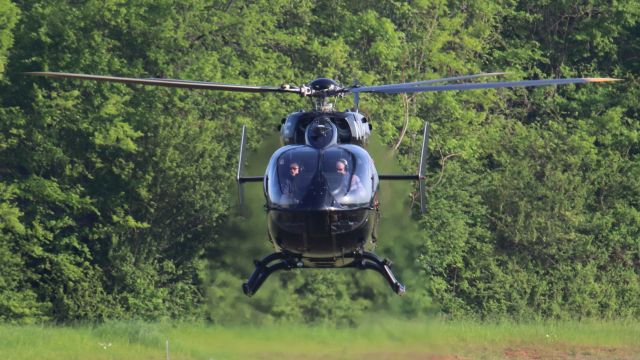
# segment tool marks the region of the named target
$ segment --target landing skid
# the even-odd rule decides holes
[[[242,285],[243,292],[250,297],[256,293],[267,278],[273,273],[279,270],[290,270],[294,268],[308,268],[300,259],[292,255],[279,252],[275,252],[267,256],[259,261],[255,261],[256,268],[246,283]],[[344,258],[352,258],[355,260],[342,268],[356,268],[364,270],[368,269],[376,271],[382,275],[387,281],[396,294],[401,295],[405,294],[405,286],[400,283],[395,277],[390,268],[391,264],[389,260],[380,258],[375,254],[371,252],[362,252],[353,254]]]
[[[244,294],[250,297],[254,295],[268,277],[274,272],[278,270],[289,270],[303,263],[296,263],[292,257],[280,252],[276,252],[267,256],[260,261],[256,260],[254,262],[256,268],[246,283],[243,284],[242,287]],[[272,265],[268,265],[274,261],[278,261]]]

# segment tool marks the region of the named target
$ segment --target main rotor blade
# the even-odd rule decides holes
[[[416,86],[444,82],[449,82],[456,81],[465,80],[483,77],[494,76],[498,76],[508,74],[505,72],[496,72],[492,73],[483,73],[468,75],[427,80],[411,82],[407,83],[389,84],[372,86],[360,87],[360,89],[367,88],[369,92],[392,89],[401,88],[403,89],[408,86]]]
[[[468,90],[488,88],[519,87],[530,87],[550,85],[557,85],[579,83],[604,82],[615,81],[621,81],[621,79],[607,78],[565,78],[563,79],[529,80],[502,82],[474,83],[444,85],[426,86],[407,86],[401,85],[388,88],[384,88],[380,89],[380,86],[376,86],[362,87],[349,89],[349,92],[358,93],[368,92],[389,93],[389,94],[400,93],[430,92],[460,90]]]
[[[170,87],[195,89],[216,90],[242,92],[273,92],[296,93],[300,93],[300,89],[296,87],[291,87],[283,85],[282,87],[242,85],[199,81],[172,79],[146,78],[135,78],[108,76],[55,72],[25,72],[28,75],[53,77],[58,78],[65,78],[100,81],[159,86]]]

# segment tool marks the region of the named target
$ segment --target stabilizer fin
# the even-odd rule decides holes
[[[429,155],[428,151],[429,135],[429,130],[430,126],[428,122],[425,122],[423,130],[423,139],[420,160],[419,166],[417,174],[379,174],[379,180],[417,180],[419,184],[419,195],[420,199],[421,213],[425,213],[427,200],[426,197],[426,188],[425,184],[427,160]]]
[[[426,176],[426,167],[427,159],[429,155],[429,151],[428,147],[429,143],[429,132],[430,126],[429,122],[425,122],[423,132],[423,138],[419,169],[418,177],[419,179],[419,192],[421,209],[421,213],[424,214],[426,210],[426,201],[427,203],[426,194],[425,178]]]
[[[244,176],[244,165],[246,142],[246,125],[243,125],[239,153],[236,180],[238,187],[238,203],[241,208],[243,206],[244,198],[243,183],[248,182],[262,182],[265,178],[262,176]]]

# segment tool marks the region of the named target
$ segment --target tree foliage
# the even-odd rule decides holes
[[[413,316],[437,309],[449,314],[488,317],[547,318],[640,316],[640,180],[638,108],[640,5],[634,0],[611,3],[603,1],[410,1],[204,1],[198,0],[20,1],[0,0],[0,262],[0,320],[13,321],[96,319],[112,318],[207,317],[214,321],[354,321],[368,309]],[[396,156],[406,171],[414,171],[418,160],[422,122],[432,123],[428,213],[400,231],[388,229],[379,252],[392,255],[413,295],[403,301],[392,296],[377,277],[351,272],[288,273],[277,277],[252,300],[243,299],[238,286],[251,269],[250,260],[267,252],[262,219],[248,224],[234,217],[231,186],[240,126],[250,126],[253,149],[286,113],[304,106],[300,99],[261,95],[194,91],[27,77],[21,72],[43,70],[217,81],[247,84],[300,84],[319,76],[370,84],[410,81],[480,72],[509,70],[507,77],[614,76],[626,79],[619,84],[408,95],[363,96],[360,103],[383,143],[396,149]]]

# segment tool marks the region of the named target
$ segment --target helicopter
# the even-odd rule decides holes
[[[416,174],[379,174],[366,147],[373,128],[366,116],[359,112],[359,97],[361,93],[376,93],[391,94],[513,87],[524,87],[618,81],[613,78],[571,78],[486,82],[467,82],[472,79],[506,75],[502,72],[482,73],[403,83],[364,86],[359,84],[344,87],[331,78],[317,78],[304,85],[256,86],[201,81],[155,78],[136,78],[57,72],[27,72],[28,75],[193,89],[259,93],[288,93],[310,98],[313,109],[294,112],[283,118],[279,129],[282,146],[272,154],[263,176],[244,176],[243,169],[246,139],[246,127],[242,128],[236,180],[240,195],[244,183],[255,182],[262,183],[266,204],[268,236],[276,251],[254,262],[256,268],[242,287],[244,295],[253,296],[270,275],[277,271],[308,268],[352,268],[373,270],[381,274],[396,294],[403,295],[407,289],[391,272],[391,261],[380,257],[374,253],[378,241],[377,230],[380,214],[378,195],[380,181],[392,180],[417,181],[419,186],[420,210],[425,213],[425,168],[428,155],[429,123],[424,124],[419,166]],[[336,100],[350,94],[354,96],[354,108],[339,112],[335,107]]]

